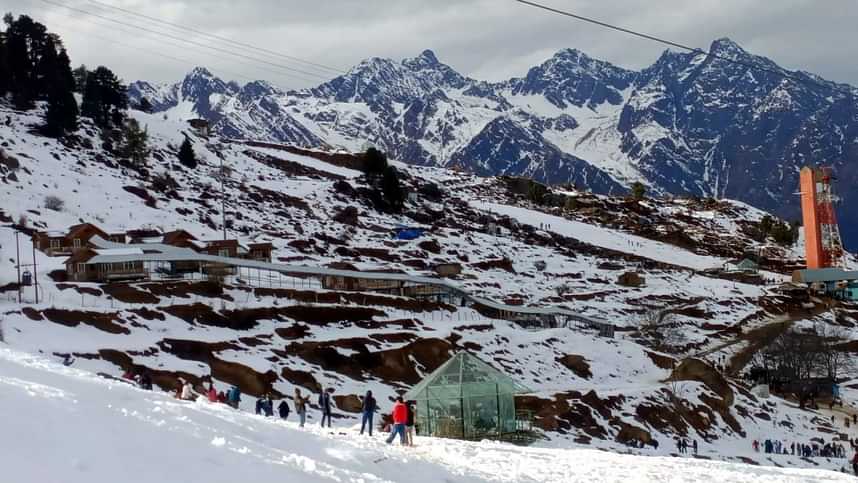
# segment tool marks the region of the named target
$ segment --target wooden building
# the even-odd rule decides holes
[[[74,252],[65,262],[67,276],[69,281],[84,282],[95,282],[104,283],[120,281],[140,280],[147,279],[148,275],[142,261],[132,261],[116,263],[91,263],[92,259],[100,254],[110,254],[118,250],[97,250],[89,248],[83,248]],[[126,249],[121,249],[121,253],[131,253]],[[138,250],[140,255],[143,252]]]
[[[107,233],[95,225],[90,223],[83,223],[70,227],[66,233],[58,232],[37,232],[32,236],[37,249],[50,256],[68,256],[72,254],[77,250],[85,248],[94,248],[90,241],[94,236],[98,236],[106,240],[118,243],[126,243],[126,235],[121,233],[111,234]]]

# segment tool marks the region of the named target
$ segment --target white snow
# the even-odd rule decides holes
[[[724,261],[717,257],[698,255],[668,244],[601,227],[518,207],[486,202],[471,202],[472,206],[482,210],[512,217],[521,223],[537,227],[548,225],[547,230],[600,247],[627,253],[634,253],[656,261],[697,269],[704,269],[718,266]]]
[[[268,419],[208,403],[178,401],[164,394],[139,390],[119,381],[111,381],[0,345],[0,390],[3,406],[0,421],[4,430],[0,451],[0,461],[5,481],[16,482],[115,483],[202,481],[211,482],[251,481],[260,483],[290,481],[313,482],[570,482],[716,482],[797,483],[854,481],[851,476],[820,470],[773,468],[686,458],[640,457],[590,450],[527,448],[492,442],[465,442],[417,437],[415,448],[386,445],[378,432],[372,437],[357,435],[357,427],[337,425],[332,432],[312,425],[302,429],[294,422]]]

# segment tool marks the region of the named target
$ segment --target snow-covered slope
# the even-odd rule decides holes
[[[819,470],[784,469],[715,462],[700,459],[640,457],[596,451],[526,448],[488,442],[468,443],[417,437],[415,447],[387,446],[378,432],[372,437],[358,435],[356,426],[339,426],[330,432],[313,426],[298,428],[295,422],[268,419],[205,402],[180,402],[165,395],[136,389],[123,382],[106,380],[40,357],[15,351],[0,343],[0,383],[2,407],[0,422],[4,428],[0,456],[5,481],[25,481],[77,483],[177,481],[205,481],[214,483],[251,480],[258,482],[452,482],[521,481],[544,482],[661,482],[665,481],[790,483],[853,481],[850,476]]]
[[[57,357],[73,353],[75,367],[116,377],[128,370],[149,370],[161,390],[172,390],[181,376],[199,386],[211,378],[219,388],[238,383],[248,396],[244,409],[265,392],[288,397],[296,387],[312,391],[334,387],[338,425],[354,424],[356,396],[371,388],[385,403],[457,352],[468,349],[534,390],[520,405],[534,412],[544,448],[586,447],[668,457],[678,436],[699,440],[702,454],[713,459],[838,469],[844,461],[763,455],[750,452],[751,439],[829,440],[842,428],[829,422],[827,413],[802,411],[789,401],[753,397],[739,379],[722,380],[712,364],[736,361],[728,376],[742,373],[757,330],[787,320],[842,324],[848,340],[855,340],[855,311],[847,306],[836,321],[821,315],[824,303],[780,294],[776,285],[789,272],[778,256],[763,268],[765,281],[715,275],[699,270],[765,247],[752,233],[764,213],[736,201],[649,198],[639,202],[572,189],[549,191],[541,205],[528,200],[530,181],[517,178],[480,178],[452,170],[395,163],[408,190],[419,195],[399,213],[390,213],[374,194],[372,183],[352,165],[360,156],[274,144],[230,142],[218,136],[200,137],[178,120],[133,111],[129,113],[147,127],[153,152],[145,166],[132,166],[103,149],[96,131],[85,119],[77,136],[65,144],[33,134],[41,112],[19,113],[0,105],[0,116],[10,118],[10,126],[0,126],[0,147],[18,164],[4,163],[0,173],[3,223],[26,218],[26,228],[61,230],[85,220],[112,232],[149,226],[166,230],[185,229],[203,239],[220,239],[221,202],[216,181],[221,159],[231,173],[225,184],[229,235],[248,241],[272,241],[275,262],[434,276],[434,264],[459,263],[463,272],[448,281],[473,294],[534,307],[562,307],[617,326],[616,338],[608,339],[575,324],[539,330],[528,329],[477,307],[320,288],[318,281],[245,272],[218,287],[195,280],[165,283],[75,284],[51,276],[64,260],[36,253],[41,300],[34,304],[33,288],[25,287],[23,304],[17,303],[12,264],[16,256],[13,230],[0,226],[0,312],[5,340],[15,348]],[[655,315],[669,312],[684,338],[670,347],[658,347],[641,335],[640,326]],[[695,354],[707,362],[675,386],[666,382],[673,365]],[[179,143],[188,135],[201,162],[189,170],[175,162]],[[426,235],[414,241],[393,239],[392,232],[402,225],[424,228]],[[630,272],[643,276],[643,286],[621,284],[618,277]],[[66,204],[58,211],[45,208],[46,195],[59,196]],[[25,264],[32,255],[24,240]],[[650,443],[647,449],[629,447],[640,442]]]

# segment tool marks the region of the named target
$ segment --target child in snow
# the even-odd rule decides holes
[[[406,430],[406,438],[408,446],[414,446],[415,413],[414,407],[415,401],[408,401],[406,404],[407,413]]]

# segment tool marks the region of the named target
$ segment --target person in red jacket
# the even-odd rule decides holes
[[[388,438],[386,439],[387,444],[391,444],[397,434],[399,434],[401,445],[406,445],[405,433],[408,416],[408,410],[403,401],[401,396],[396,398],[392,413],[393,427]]]
[[[218,402],[218,396],[217,392],[213,386],[213,382],[210,382],[210,385],[208,390],[207,395],[209,402],[216,403]]]

